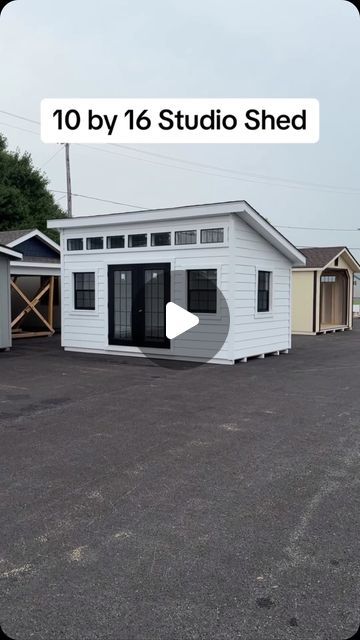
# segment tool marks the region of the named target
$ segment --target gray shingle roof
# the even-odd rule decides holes
[[[342,251],[347,248],[343,246],[339,246],[337,247],[318,247],[299,249],[305,256],[307,261],[306,268],[323,268],[330,262]]]
[[[35,230],[36,229],[23,229],[21,230],[14,230],[4,231],[0,232],[0,243],[4,245],[7,245],[12,242],[22,237]]]

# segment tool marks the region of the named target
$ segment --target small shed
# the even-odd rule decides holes
[[[45,234],[36,229],[0,231],[0,243],[11,249],[21,252],[24,260],[20,263],[11,260],[10,266],[11,282],[11,323],[13,338],[43,336],[51,336],[60,326],[60,295],[59,291],[61,267],[60,246]]]
[[[293,334],[315,334],[353,329],[353,283],[354,273],[360,271],[360,265],[348,249],[342,246],[335,247],[317,247],[300,249],[306,258],[306,266],[293,268],[292,324]]]
[[[62,346],[67,350],[228,364],[251,357],[287,352],[291,345],[291,268],[305,265],[304,255],[244,200],[162,209],[51,220],[47,225],[61,231],[62,269]],[[166,308],[169,301],[198,316],[199,322],[195,328],[173,339],[167,339],[166,324]]]
[[[10,291],[10,261],[20,261],[22,257],[21,253],[20,253],[0,244],[0,350],[9,349],[12,343],[11,338],[11,314]]]

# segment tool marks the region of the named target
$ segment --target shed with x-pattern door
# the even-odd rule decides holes
[[[58,244],[38,229],[24,229],[22,230],[12,230],[0,232],[0,242],[10,249],[18,251],[23,255],[23,259],[20,263],[12,260],[10,263],[11,285],[11,326],[13,338],[22,338],[42,336],[50,336],[60,328],[60,248]]]

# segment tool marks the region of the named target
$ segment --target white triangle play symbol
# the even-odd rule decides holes
[[[166,337],[171,340],[189,330],[199,324],[199,318],[181,307],[175,303],[169,302],[166,306]]]

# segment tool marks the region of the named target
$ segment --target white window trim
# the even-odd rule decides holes
[[[98,302],[99,285],[98,281],[99,275],[99,269],[95,269],[90,265],[87,267],[84,266],[80,267],[80,266],[75,269],[71,271],[71,309],[69,312],[69,316],[74,317],[80,317],[78,316],[87,317],[97,317],[100,315],[99,310],[99,300]],[[75,309],[75,273],[94,273],[95,287],[95,309]]]
[[[228,226],[223,225],[219,226],[215,226],[213,225],[211,226],[206,226],[199,228],[198,233],[198,237],[199,243],[197,243],[201,246],[211,247],[212,246],[224,246],[228,241],[229,235]],[[201,239],[202,231],[217,230],[219,229],[223,230],[223,240],[218,242],[201,242]]]
[[[266,267],[255,267],[255,309],[254,316],[256,319],[263,318],[274,318],[273,301],[273,295],[274,289],[273,285],[274,275],[274,271]],[[266,271],[270,273],[270,281],[269,304],[269,311],[258,311],[258,275],[259,271]]]
[[[97,253],[101,253],[105,250],[106,246],[106,237],[101,234],[99,235],[88,235],[85,237],[84,252],[90,253],[92,254]],[[100,239],[102,238],[103,243],[103,247],[100,249],[89,249],[87,248],[87,244],[88,240],[95,239]]]
[[[69,235],[68,237],[64,238],[64,253],[68,254],[69,255],[80,255],[84,253],[86,248],[86,240],[84,236],[80,235],[72,234],[71,236]],[[83,241],[83,249],[77,250],[69,250],[68,247],[68,241],[71,240],[77,240],[80,239]]]
[[[191,225],[184,229],[178,228],[169,229],[169,226],[163,228],[155,229],[123,231],[121,230],[96,234],[96,231],[92,234],[87,233],[67,235],[64,239],[64,246],[63,250],[64,254],[73,255],[92,254],[92,255],[117,252],[122,253],[129,252],[134,253],[147,251],[151,252],[158,251],[167,251],[201,249],[208,249],[229,246],[229,225],[217,226],[210,224],[191,229]],[[224,239],[222,242],[210,243],[201,243],[201,231],[215,228],[224,228]],[[175,244],[175,232],[196,230],[196,243],[192,244]],[[155,246],[151,245],[151,233],[171,233],[171,245]],[[147,245],[142,247],[128,247],[130,235],[147,235]],[[124,248],[107,248],[107,236],[124,236]],[[103,249],[87,249],[87,239],[94,237],[103,237]],[[72,239],[83,239],[83,250],[67,250],[67,242]]]
[[[187,267],[183,269],[186,273],[185,284],[185,299],[184,308],[191,313],[199,317],[200,321],[203,320],[203,321],[210,320],[218,322],[222,320],[222,315],[220,311],[220,304],[221,300],[219,292],[219,284],[222,280],[222,263],[209,263],[208,265],[204,265],[193,267]],[[216,313],[206,312],[194,312],[188,310],[188,271],[194,271],[213,270],[215,269],[217,273],[216,286],[217,286],[216,305]]]

